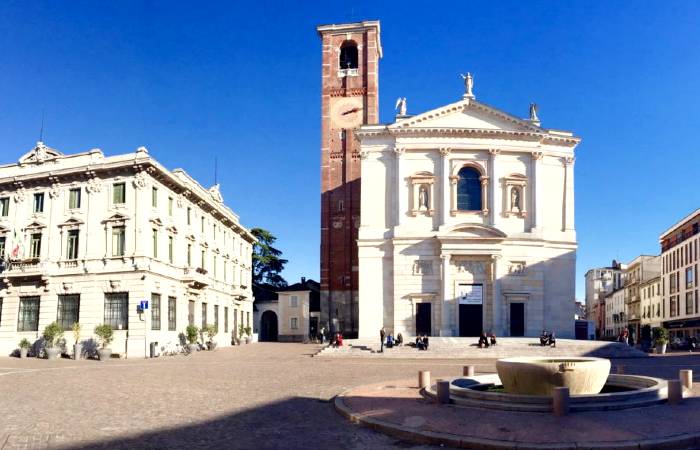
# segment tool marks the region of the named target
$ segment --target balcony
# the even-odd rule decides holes
[[[338,78],[341,78],[351,76],[358,76],[359,74],[359,69],[357,68],[349,68],[347,69],[342,69],[338,70],[337,74]]]
[[[190,269],[192,268],[184,268],[184,275],[182,281],[187,284],[190,288],[195,289],[202,289],[206,287],[210,284],[207,275],[207,270],[202,268]]]
[[[9,260],[7,264],[6,268],[3,272],[3,276],[10,278],[13,277],[40,277],[45,271],[45,263],[38,258],[29,258],[31,259],[13,260]]]

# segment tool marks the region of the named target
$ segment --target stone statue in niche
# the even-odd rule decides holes
[[[508,269],[508,274],[513,275],[519,276],[525,274],[526,263],[524,262],[511,262]]]
[[[419,210],[425,211],[424,210],[429,210],[429,195],[427,187],[425,185],[421,185],[419,188]]]
[[[413,267],[413,275],[433,275],[432,261],[424,260],[415,260]]]
[[[520,192],[519,188],[515,187],[511,187],[511,211],[517,212],[521,212],[522,211],[521,202]]]

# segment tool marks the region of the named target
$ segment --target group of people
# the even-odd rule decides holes
[[[429,340],[427,335],[420,335],[416,337],[415,345],[418,350],[428,350],[429,344]]]
[[[550,332],[546,330],[542,330],[542,332],[540,338],[540,345],[543,346],[556,346],[556,341],[555,334],[554,332]]]
[[[387,334],[385,329],[383,326],[380,330],[380,352],[383,352],[385,344],[387,348],[391,348],[395,346],[399,346],[403,345],[403,336],[399,332],[395,338],[392,333]]]
[[[479,348],[487,348],[491,346],[495,346],[497,343],[496,337],[494,333],[492,332],[487,335],[486,333],[482,331],[479,338],[478,344],[477,344]]]

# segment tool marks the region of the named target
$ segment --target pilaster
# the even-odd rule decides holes
[[[542,187],[543,183],[539,179],[542,171],[541,167],[544,154],[542,151],[531,152],[532,159],[531,160],[533,176],[532,177],[532,181],[534,184],[534,189],[531,190],[534,194],[534,204],[532,213],[534,214],[533,221],[533,229],[530,231],[537,232],[541,232],[543,225],[543,215],[539,212],[544,210]]]
[[[454,311],[450,277],[450,265],[451,255],[448,253],[444,253],[440,255],[442,262],[442,284],[441,295],[442,299],[441,314],[440,336],[453,336],[452,327]]]

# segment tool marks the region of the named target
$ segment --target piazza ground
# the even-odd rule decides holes
[[[357,386],[414,377],[419,369],[430,369],[434,377],[459,375],[464,364],[475,363],[478,372],[495,372],[494,360],[426,360],[366,358],[311,358],[318,346],[298,344],[258,343],[187,356],[163,357],[152,360],[114,360],[110,362],[0,358],[0,449],[61,448],[247,448],[263,449],[284,448],[432,448],[410,444],[351,423],[336,412],[331,401],[335,395]],[[683,355],[617,360],[612,365],[624,364],[626,373],[651,375],[669,379],[677,377],[678,369],[688,368],[700,375],[700,355]]]

